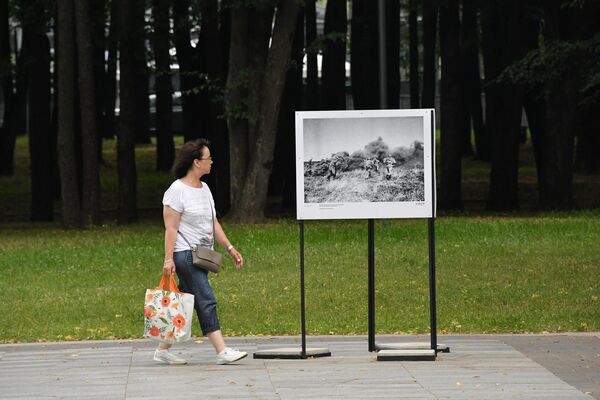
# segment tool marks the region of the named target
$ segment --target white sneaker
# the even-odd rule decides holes
[[[155,361],[165,363],[172,365],[181,365],[188,364],[186,360],[178,357],[172,353],[167,349],[156,349],[153,359]]]
[[[217,358],[216,364],[229,364],[235,362],[244,358],[248,355],[248,353],[227,347],[219,353],[217,355],[216,360]]]

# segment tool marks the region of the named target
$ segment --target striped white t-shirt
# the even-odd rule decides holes
[[[198,244],[204,247],[210,247],[213,242],[213,216],[215,212],[213,196],[207,184],[204,181],[201,188],[190,187],[179,180],[175,180],[164,194],[162,204],[168,206],[174,210],[181,214],[179,230],[192,245]],[[183,238],[181,234],[177,234],[174,251],[190,250],[190,247]]]

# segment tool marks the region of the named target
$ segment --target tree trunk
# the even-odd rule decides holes
[[[306,110],[316,110],[320,109],[320,104],[318,72],[317,51],[315,47],[315,40],[317,36],[316,19],[316,7],[315,0],[306,0],[305,4],[305,14],[306,36],[305,41],[307,50],[306,59],[307,57],[306,66],[307,75],[306,78]]]
[[[596,118],[597,110],[600,110],[600,99],[597,95],[595,98],[589,98],[582,104],[578,107],[576,119],[580,122],[577,136],[576,159],[575,165],[578,171],[589,174],[600,174],[600,168],[600,134]],[[576,9],[574,20],[577,21],[573,34],[575,39],[579,41],[588,40],[600,31],[600,24],[597,17],[600,13],[600,2],[588,2],[581,7]],[[578,71],[578,78],[580,87],[586,85],[582,81],[588,78],[588,74],[583,71]],[[593,61],[598,63],[598,57]]]
[[[410,104],[411,108],[416,109],[420,107],[419,90],[420,86],[419,79],[419,65],[418,30],[418,23],[417,19],[418,15],[418,4],[417,0],[410,0],[409,8],[409,70],[410,92]]]
[[[423,108],[435,108],[436,72],[436,45],[437,31],[438,9],[437,0],[423,0],[423,80],[421,106]]]
[[[474,0],[463,0],[461,25],[460,34],[460,57],[462,65],[461,72],[462,87],[461,94],[463,107],[462,128],[462,150],[463,156],[470,156],[474,154],[471,138],[472,132],[472,128],[473,110],[476,105],[477,98],[476,87],[479,80],[479,70],[478,66],[479,58],[479,53],[477,39],[477,33],[476,10],[474,4]]]
[[[200,68],[198,57],[200,52],[195,52],[190,43],[190,31],[189,12],[190,0],[178,0],[173,3],[174,35],[174,39],[179,67],[180,86],[184,135],[184,142],[201,137],[202,133],[201,121],[199,112],[200,102],[198,94],[191,92],[195,88],[200,86],[198,75]]]
[[[110,24],[107,42],[108,58],[107,65],[106,78],[104,112],[104,120],[101,129],[101,135],[103,138],[110,139],[114,138],[117,132],[115,117],[115,110],[117,94],[117,81],[116,77],[118,50],[118,40],[119,36],[118,29],[118,17],[119,7],[117,1],[111,1]]]
[[[72,1],[58,1],[57,6],[57,22],[59,34],[57,47],[58,55],[58,156],[61,183],[62,213],[62,224],[67,228],[81,227],[79,188],[77,176],[77,166],[75,156],[76,149],[75,142],[75,87],[73,78],[75,71],[75,46],[74,42],[75,28],[74,11]]]
[[[540,181],[540,207],[552,209],[569,209],[574,206],[573,195],[573,162],[574,140],[573,118],[577,113],[578,92],[576,66],[568,65],[559,78],[547,83],[546,88],[546,136],[542,150],[543,175]],[[544,2],[545,40],[549,41],[557,39],[570,40],[573,24],[579,22],[571,20],[571,10],[562,6],[560,0],[553,0]]]
[[[351,34],[351,67],[352,89],[354,109],[380,109],[379,88],[378,47],[377,1],[369,0],[353,0],[352,7]]]
[[[586,174],[600,174],[600,157],[597,155],[600,154],[600,135],[598,129],[596,115],[598,109],[600,109],[600,105],[598,101],[587,106],[577,111],[580,116],[580,126],[576,152],[576,160],[575,164],[578,170]]]
[[[99,120],[97,113],[95,92],[96,88],[94,79],[96,75],[94,69],[94,47],[90,9],[88,0],[76,0],[75,5],[76,37],[79,72],[79,89],[81,105],[83,173],[82,219],[84,223],[97,225],[101,224],[100,207],[100,183],[98,149],[98,139],[97,124]]]
[[[10,48],[9,21],[8,2],[3,0],[0,4],[0,67],[3,72],[0,76],[0,82],[2,93],[4,112],[4,117],[2,125],[0,128],[0,175],[12,176],[14,172],[14,158],[15,142],[14,117],[14,111],[15,97],[13,91],[11,53]]]
[[[231,8],[222,6],[219,11],[220,21],[219,31],[222,59],[222,66],[221,77],[224,82],[228,76],[229,54],[229,49],[231,37]]]
[[[217,175],[217,194],[218,198],[217,205],[217,212],[221,215],[228,213],[231,207],[231,203],[230,140],[226,116],[225,102],[224,99],[217,103],[218,109],[217,132],[217,139],[215,143],[218,158],[220,156],[219,167],[216,171]],[[225,90],[229,72],[229,49],[231,38],[231,13],[229,7],[221,7],[219,11],[220,22],[219,29],[219,39],[221,59],[219,80]]]
[[[237,7],[231,10],[231,32],[229,58],[229,67],[225,97],[225,105],[227,112],[227,121],[229,133],[230,169],[231,204],[236,204],[242,192],[244,174],[248,166],[248,120],[243,114],[247,91],[243,82],[244,72],[248,67],[248,48],[246,43],[248,28],[248,9]]]
[[[105,60],[106,42],[105,36],[106,20],[106,0],[91,0],[89,5],[90,11],[90,19],[92,31],[94,80],[96,131],[96,139],[98,143],[96,147],[98,155],[98,160],[102,165],[103,161],[103,156],[102,152],[103,146],[103,136],[101,133],[101,128],[105,123],[105,118],[104,111],[106,108],[105,104],[106,100],[105,94],[106,80],[106,64]]]
[[[296,19],[300,6],[299,1],[281,0],[278,5],[271,45],[269,50],[265,74],[270,79],[265,79],[263,83],[260,97],[261,103],[256,136],[257,140],[254,153],[252,151],[248,171],[244,180],[243,195],[233,207],[232,219],[251,221],[258,221],[263,219],[267,196],[268,182],[272,167],[277,123],[285,81],[296,25]]]
[[[524,100],[524,107],[526,114],[531,135],[536,167],[538,186],[539,191],[539,183],[544,176],[544,166],[542,160],[542,151],[545,146],[546,134],[546,109],[545,102],[540,92],[541,88],[536,90],[532,90],[525,93]]]
[[[15,135],[18,136],[26,134],[27,126],[27,90],[28,86],[27,79],[27,54],[28,50],[26,41],[22,40],[20,50],[17,50],[15,40],[15,47],[16,65],[14,78],[15,78],[15,97],[14,117],[13,121],[14,123]]]
[[[461,174],[462,138],[462,120],[463,112],[461,100],[461,69],[459,35],[460,29],[458,0],[449,0],[440,5],[440,46],[442,62],[441,121],[442,132],[441,137],[441,148],[442,162],[440,206],[444,209],[462,209]]]
[[[489,161],[490,157],[490,142],[485,127],[483,118],[481,76],[480,68],[479,29],[477,15],[477,7],[474,0],[465,0],[463,4],[463,29],[465,41],[465,71],[469,71],[466,79],[470,82],[467,87],[469,91],[465,97],[470,110],[470,119],[474,133],[475,157],[479,160]]]
[[[250,9],[249,19],[254,22],[249,25],[248,39],[249,57],[249,79],[247,83],[248,87],[248,104],[247,102],[249,121],[249,154],[253,154],[255,150],[255,145],[257,141],[258,126],[260,117],[261,98],[263,81],[266,76],[265,72],[269,48],[269,42],[273,25],[274,7],[267,6]]]
[[[546,102],[547,106],[546,121],[546,132],[547,136],[544,141],[545,145],[542,150],[543,175],[540,181],[540,207],[550,209],[569,209],[574,206],[573,195],[573,161],[574,139],[572,131],[572,119],[574,108],[567,103],[576,97],[576,89],[572,81],[573,77],[564,72],[561,80],[552,82],[547,85],[547,93]]]
[[[396,109],[400,108],[400,0],[385,0],[385,7],[386,29],[386,59],[387,93],[387,109]],[[378,63],[376,63],[377,68],[379,69]]]
[[[212,91],[211,86],[213,82],[208,70],[210,63],[219,58],[219,50],[213,53],[215,47],[219,47],[218,40],[218,19],[216,10],[212,7],[218,7],[218,3],[213,5],[213,0],[199,0],[201,18],[197,44],[193,49],[194,57],[197,61],[195,73],[198,77],[198,85],[194,88],[197,93],[197,107],[195,111],[196,116],[200,124],[200,136],[205,138],[212,142],[214,139],[214,125],[211,121],[211,111],[210,113]],[[206,177],[208,184],[214,187],[215,183],[215,174],[211,174]]]
[[[274,156],[274,165],[269,184],[269,195],[281,195],[281,204],[284,215],[295,210],[295,111],[301,108],[302,102],[302,67],[304,36],[303,26],[304,18],[303,12],[299,12],[297,20],[297,24],[292,49],[292,67],[288,70],[282,99],[277,131],[277,135]]]
[[[327,39],[323,50],[322,73],[323,109],[328,110],[346,110],[345,81],[346,43],[345,39],[347,30],[346,0],[328,0],[326,8],[324,31],[324,35],[334,35],[337,37]]]
[[[135,8],[131,12],[130,17],[129,26],[131,36],[127,39],[133,42],[130,46],[132,53],[132,59],[135,65],[136,73],[135,78],[136,116],[135,139],[136,143],[145,144],[151,143],[149,120],[150,120],[149,103],[149,73],[146,58],[146,47],[145,43],[146,39],[145,26],[145,0],[127,0],[134,2]]]
[[[53,221],[53,196],[47,194],[53,192],[52,146],[52,140],[50,118],[50,100],[51,96],[50,79],[50,46],[46,31],[46,24],[43,5],[35,3],[30,10],[34,16],[23,22],[23,39],[28,49],[26,62],[27,68],[27,97],[29,145],[31,168],[31,221]]]
[[[205,136],[212,142],[211,153],[218,160],[207,181],[213,189],[217,210],[222,213],[228,211],[230,207],[229,154],[229,143],[226,124],[221,117],[224,113],[222,101],[217,101],[217,89],[212,86],[221,85],[226,78],[225,63],[223,53],[222,36],[219,25],[219,2],[215,0],[202,0],[200,4],[202,17],[202,32],[200,45],[205,56],[204,69],[211,86],[205,93],[207,105]]]
[[[232,27],[230,53],[229,73],[227,84],[226,106],[227,110],[230,142],[230,157],[231,203],[233,208],[242,201],[242,193],[245,197],[247,193],[243,191],[251,155],[256,153],[256,146],[260,132],[258,125],[261,117],[261,103],[265,100],[261,91],[263,77],[266,76],[268,49],[274,9],[268,5],[251,9],[241,6],[232,9]],[[239,216],[240,220],[246,216]]]
[[[499,211],[517,209],[519,205],[518,186],[518,167],[519,139],[523,100],[522,90],[514,84],[494,82],[505,67],[525,55],[525,47],[522,42],[523,32],[523,6],[516,0],[482,2],[483,51],[486,83],[486,129],[490,136],[491,144],[491,167],[489,197],[487,204],[488,209]]]
[[[144,8],[143,2],[128,1],[120,3],[119,15],[120,55],[120,126],[118,132],[117,153],[118,189],[118,222],[122,224],[137,221],[137,176],[135,154],[136,133],[137,129],[138,95],[137,91],[138,87],[139,62],[136,55],[138,44],[133,38],[141,33],[139,27],[134,25],[140,20],[134,15]]]
[[[58,80],[58,51],[55,50],[53,59],[54,61],[54,67],[52,73],[52,86],[53,90],[52,97],[51,120],[50,123],[51,147],[49,151],[51,155],[51,168],[54,172],[52,182],[52,188],[50,195],[54,201],[61,199],[61,181],[58,160]],[[54,46],[58,46],[59,40],[59,34],[57,26],[56,7],[54,7],[54,15],[52,29],[54,35],[53,40]]]
[[[539,193],[539,183],[544,176],[542,158],[542,151],[545,146],[546,132],[545,124],[546,114],[546,107],[544,97],[543,87],[540,83],[525,89],[523,100],[523,105],[526,115],[531,136],[536,168],[538,188]],[[527,49],[532,50],[538,48],[540,18],[535,18],[528,21],[524,25],[524,35],[522,39]]]
[[[155,83],[156,93],[156,124],[157,154],[156,167],[158,171],[168,171],[173,164],[174,158],[174,145],[172,127],[172,81],[170,63],[171,63],[169,51],[170,47],[169,22],[169,12],[171,0],[153,0],[154,33],[153,40],[153,46],[156,65]]]

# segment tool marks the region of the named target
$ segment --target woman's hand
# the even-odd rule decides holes
[[[175,265],[172,259],[171,259],[164,261],[163,270],[163,275],[172,275],[175,273],[176,269]]]
[[[231,249],[229,252],[229,253],[233,259],[235,264],[235,267],[238,269],[242,267],[244,262],[244,260],[242,256],[235,248],[231,248]]]

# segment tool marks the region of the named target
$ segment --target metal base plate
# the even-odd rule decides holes
[[[378,350],[429,350],[431,347],[431,343],[427,342],[406,342],[402,343],[376,343],[374,347]],[[449,353],[450,351],[449,347],[444,344],[437,344],[437,352]]]
[[[422,350],[380,350],[377,354],[377,361],[434,361],[436,358],[436,352],[431,349],[426,349]]]
[[[302,359],[302,347],[288,347],[286,348],[279,348],[263,350],[256,351],[253,356],[254,359]],[[328,348],[306,348],[306,358],[312,358],[332,356]]]

